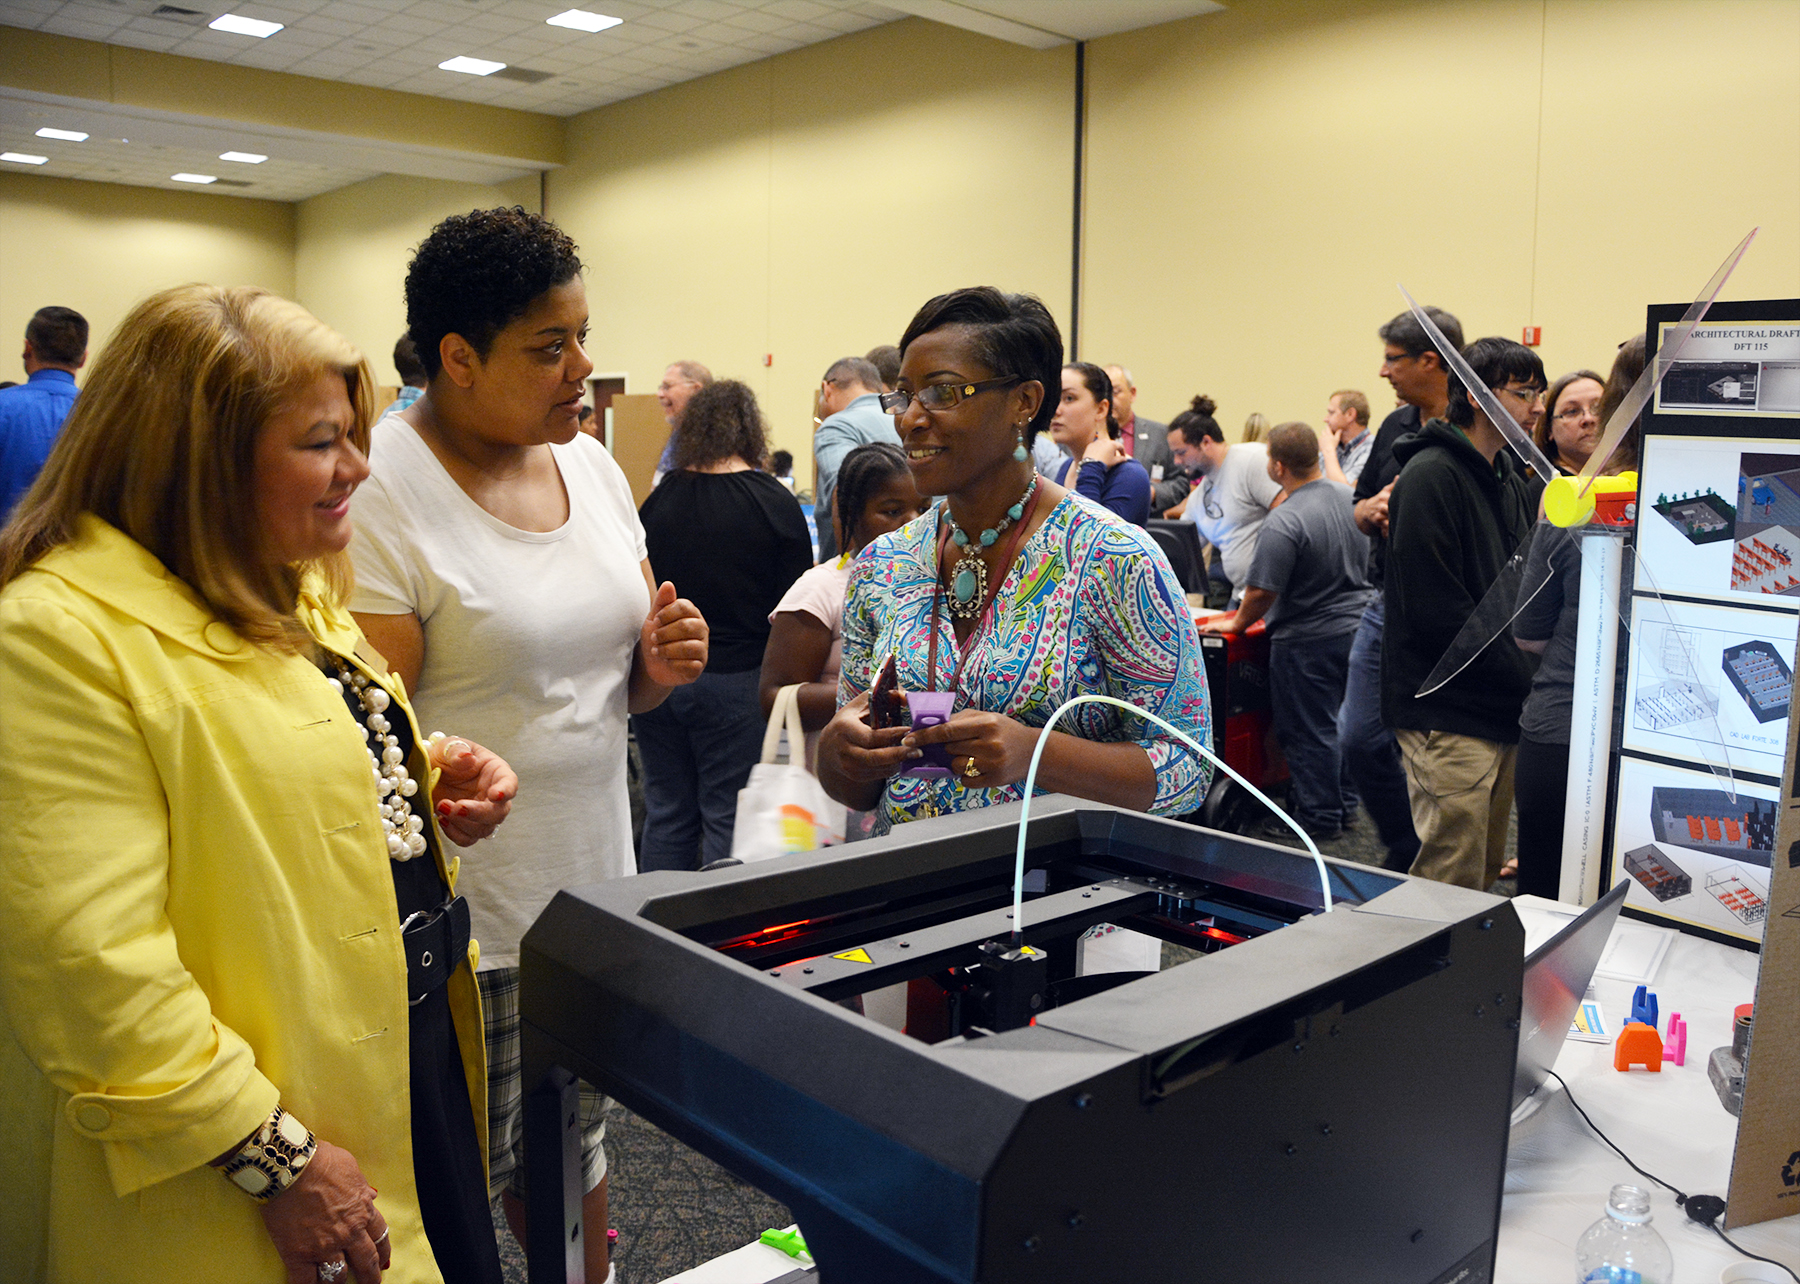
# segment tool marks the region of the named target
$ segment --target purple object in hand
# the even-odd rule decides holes
[[[954,692],[908,692],[906,698],[911,715],[911,727],[916,731],[943,724],[949,720],[955,699]],[[904,769],[902,774],[930,778],[950,775],[951,767],[947,747],[941,744],[920,745],[924,756]]]

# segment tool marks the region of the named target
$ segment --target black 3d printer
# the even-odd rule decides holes
[[[1523,930],[1505,899],[1344,862],[1326,862],[1334,910],[1322,913],[1321,872],[1306,853],[1092,803],[1050,796],[1034,802],[1028,829],[1022,941],[1012,916],[1017,804],[911,824],[882,839],[722,871],[646,875],[561,892],[523,940],[521,978],[532,1284],[580,1278],[578,1147],[572,1075],[578,1075],[793,1209],[825,1284],[1369,1281],[1373,1284],[1479,1284],[1492,1278],[1520,1007]],[[1106,922],[1199,950],[1203,956],[1159,972],[1075,975],[1077,939]],[[885,1028],[838,1001],[905,980],[915,1001],[908,1035]]]

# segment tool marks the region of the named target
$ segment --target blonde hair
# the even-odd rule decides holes
[[[1254,412],[1247,417],[1241,438],[1241,442],[1255,442],[1264,441],[1269,431],[1269,422],[1265,416],[1258,412]]]
[[[259,289],[187,285],[155,294],[132,310],[96,361],[40,475],[0,534],[0,587],[10,582],[45,554],[75,538],[79,517],[90,512],[134,539],[193,589],[216,615],[249,641],[292,650],[308,644],[294,610],[302,577],[317,573],[334,599],[346,599],[352,579],[346,552],[288,566],[270,562],[256,518],[254,463],[257,439],[270,418],[307,383],[329,373],[343,376],[353,412],[352,443],[367,453],[374,392],[372,371],[359,351],[297,304]]]

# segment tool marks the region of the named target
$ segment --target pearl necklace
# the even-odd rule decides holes
[[[943,518],[951,533],[951,540],[961,552],[952,569],[949,610],[957,619],[969,619],[980,616],[987,598],[988,568],[966,532],[958,526],[946,500],[942,507]],[[1025,491],[994,527],[982,530],[977,538],[982,549],[992,547],[1013,522],[1019,520],[1037,485],[1037,474],[1034,470]]]
[[[379,808],[389,856],[396,861],[408,861],[425,853],[424,818],[414,813],[408,800],[417,794],[418,782],[410,776],[402,760],[403,754],[385,713],[392,701],[387,692],[333,656],[338,675],[327,680],[340,697],[347,687],[354,692],[363,711],[362,722],[379,800]]]

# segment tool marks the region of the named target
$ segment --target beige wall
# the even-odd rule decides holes
[[[540,179],[534,175],[495,187],[389,175],[360,182],[297,204],[294,262],[296,299],[365,352],[383,385],[399,382],[391,360],[394,344],[406,328],[403,282],[412,251],[435,224],[446,216],[502,205],[521,205],[535,211],[540,207]]]
[[[920,303],[946,289],[984,282],[1037,293],[1064,319],[1069,299],[1070,181],[1073,148],[1072,47],[1040,52],[909,19],[583,114],[570,120],[566,167],[547,176],[547,211],[577,239],[588,266],[593,328],[590,353],[601,371],[629,373],[631,392],[651,391],[668,361],[689,356],[753,385],[771,418],[776,444],[809,458],[812,393],[831,360],[895,341]]]
[[[1470,339],[1540,325],[1549,375],[1585,364],[1606,371],[1618,341],[1642,325],[1646,303],[1690,300],[1753,223],[1764,229],[1725,297],[1800,296],[1800,7],[1789,0],[1482,0],[1472,3],[1342,0],[1328,8],[1303,0],[1235,0],[1227,12],[1091,43],[1083,356],[1132,363],[1146,414],[1166,420],[1196,391],[1214,395],[1229,433],[1251,412],[1316,421],[1330,391],[1346,385],[1366,389],[1379,414],[1393,407],[1392,392],[1376,378],[1379,325],[1405,306],[1395,283],[1460,315]]]
[[[35,310],[50,303],[73,307],[88,319],[91,329],[90,353],[95,353],[130,308],[154,291],[190,282],[261,286],[291,297],[294,289],[294,210],[289,204],[9,173],[0,175],[0,377],[19,379],[16,356],[27,321]]]

